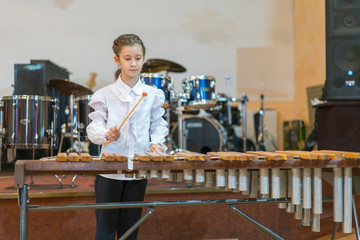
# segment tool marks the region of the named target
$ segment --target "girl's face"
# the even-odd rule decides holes
[[[144,62],[143,50],[141,46],[137,44],[133,45],[135,46],[123,46],[119,54],[119,57],[115,56],[114,59],[117,65],[118,64],[121,68],[121,76],[123,81],[127,81],[131,80],[138,79],[138,76],[142,69]]]

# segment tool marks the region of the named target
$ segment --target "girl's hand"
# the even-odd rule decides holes
[[[156,144],[152,144],[150,147],[150,151],[154,153],[162,152],[166,152],[165,151],[161,146],[162,145]]]
[[[120,136],[120,128],[116,127],[113,127],[112,129],[111,127],[107,133],[106,138],[107,141],[111,140],[112,141],[116,141]]]

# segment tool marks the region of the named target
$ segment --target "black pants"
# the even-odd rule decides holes
[[[114,240],[117,232],[117,239],[122,236],[125,232],[139,220],[141,216],[142,208],[122,208],[118,209],[95,209],[96,221],[96,233],[95,240]],[[124,180],[115,180],[106,178],[98,175],[95,180],[95,191],[96,203],[113,202],[120,202],[143,201],[147,184],[147,180],[134,180],[130,181]],[[127,240],[137,240],[138,229],[127,238]]]

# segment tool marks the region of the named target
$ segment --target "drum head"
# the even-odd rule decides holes
[[[217,120],[204,117],[186,117],[183,121],[183,128],[185,145],[183,147],[184,149],[195,152],[201,153],[205,153],[213,151],[223,151],[223,147],[225,146],[227,138],[225,129],[223,128]],[[171,131],[171,137],[175,148],[179,148],[178,139],[178,123],[175,124]]]

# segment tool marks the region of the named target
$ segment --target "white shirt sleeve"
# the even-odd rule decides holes
[[[165,138],[168,134],[169,130],[168,129],[168,124],[162,116],[164,115],[165,111],[161,106],[164,104],[165,100],[165,96],[163,91],[159,89],[156,92],[154,102],[151,113],[150,120],[150,137],[151,141],[150,144],[160,144],[166,151],[166,146],[164,145],[165,139]]]
[[[87,135],[90,141],[94,143],[99,145],[104,144],[107,142],[106,138],[105,138],[108,131],[107,126],[108,110],[104,94],[101,92],[95,92],[91,98],[90,107],[94,109],[94,112],[90,113],[88,117],[92,120],[91,121],[86,130],[87,130]]]

